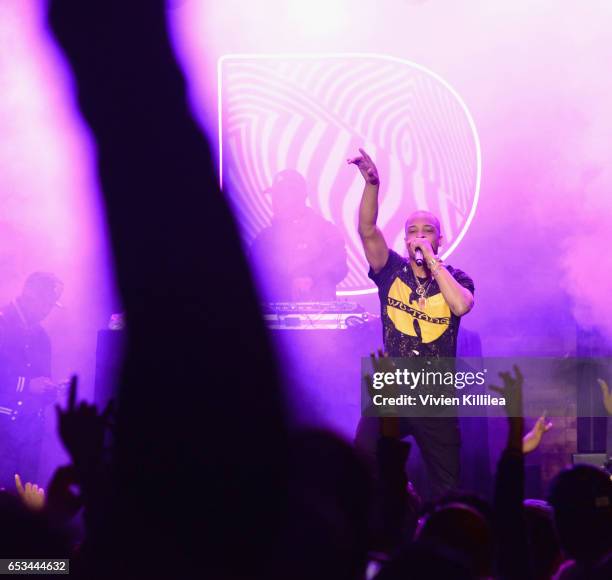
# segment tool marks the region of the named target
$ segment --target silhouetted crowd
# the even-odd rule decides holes
[[[468,492],[456,491],[428,503],[422,502],[406,477],[404,464],[411,445],[394,437],[381,435],[379,442],[379,465],[375,474],[353,446],[332,433],[320,430],[300,430],[288,434],[283,490],[276,496],[265,490],[249,499],[267,505],[275,522],[273,534],[263,521],[261,527],[268,532],[267,547],[256,555],[238,548],[249,541],[250,522],[243,525],[239,502],[212,518],[230,537],[212,554],[203,543],[201,557],[175,542],[181,525],[205,541],[208,525],[205,513],[197,513],[200,496],[213,493],[206,473],[194,470],[190,480],[182,481],[186,504],[171,495],[154,497],[145,489],[131,498],[133,514],[113,514],[119,491],[107,435],[113,431],[113,406],[100,413],[94,405],[76,401],[76,379],[72,380],[67,407],[58,410],[59,435],[73,462],[57,469],[45,491],[17,479],[17,493],[1,492],[2,556],[14,558],[70,558],[71,574],[85,578],[109,577],[314,578],[395,580],[417,578],[580,578],[605,579],[612,577],[612,482],[608,473],[589,465],[578,465],[557,474],[548,490],[548,501],[524,499],[523,418],[508,417],[508,441],[498,463],[492,501]],[[522,381],[509,375],[505,381],[505,395],[516,401],[521,399]],[[222,481],[239,496],[241,488],[259,487],[247,479]],[[215,457],[221,463],[242,462],[242,455]],[[256,455],[261,451],[245,439],[243,452]],[[181,504],[181,510],[162,520],[172,506]],[[81,511],[82,526],[73,522]],[[173,469],[170,464],[159,466],[160,470]],[[191,496],[195,513],[188,510]],[[223,450],[222,436],[216,443]],[[158,473],[142,474],[153,479]],[[259,420],[271,420],[263,413]]]
[[[71,384],[67,404],[58,411],[58,434],[72,461],[57,470],[43,493],[35,482],[16,481],[16,493],[0,493],[2,558],[70,558],[71,575],[84,578],[346,579],[491,578],[612,578],[612,483],[608,474],[590,465],[575,466],[556,475],[545,503],[524,498],[523,418],[508,417],[508,442],[498,462],[492,499],[458,491],[426,504],[416,494],[403,471],[410,445],[392,436],[380,435],[377,469],[373,470],[349,443],[326,431],[296,431],[284,409],[283,382],[262,320],[257,297],[232,216],[218,185],[208,145],[188,111],[185,82],[176,64],[167,35],[164,1],[54,0],[50,2],[50,26],[72,67],[80,108],[95,137],[100,181],[104,196],[120,294],[127,316],[127,345],[115,405],[104,410],[78,400],[76,379]],[[504,380],[506,397],[520,404],[523,381],[509,375]]]

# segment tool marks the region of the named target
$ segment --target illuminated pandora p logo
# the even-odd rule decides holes
[[[415,63],[391,57],[367,54],[337,54],[333,55],[236,55],[222,57],[219,62],[219,126],[221,183],[231,199],[247,245],[270,223],[272,212],[270,198],[263,193],[273,183],[275,175],[285,169],[295,169],[305,177],[309,187],[309,205],[343,231],[348,255],[349,273],[338,288],[340,294],[361,294],[376,291],[367,276],[367,266],[355,225],[364,181],[355,166],[348,166],[345,159],[358,155],[358,148],[363,147],[376,162],[381,178],[379,224],[390,247],[404,255],[404,223],[408,214],[415,209],[428,209],[440,218],[445,239],[443,257],[447,257],[460,243],[475,213],[479,191],[481,168],[480,146],[475,126],[467,107],[455,90],[439,76]]]

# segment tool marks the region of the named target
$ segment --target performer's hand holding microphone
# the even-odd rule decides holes
[[[418,268],[425,266],[430,267],[433,262],[441,262],[435,252],[429,239],[425,237],[418,237],[410,241],[414,262]],[[434,267],[433,273],[439,269]]]
[[[418,267],[422,267],[424,264],[424,258],[422,250],[420,248],[416,248],[414,252],[415,256],[415,262]]]
[[[426,261],[427,255],[434,255],[433,250],[430,243],[428,239],[424,237],[420,237],[414,239],[410,242],[413,248],[414,259],[415,263],[418,267],[422,267]],[[425,248],[425,252],[423,251]]]

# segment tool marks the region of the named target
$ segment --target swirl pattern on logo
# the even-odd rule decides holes
[[[342,230],[346,243],[349,272],[338,288],[338,294],[360,294],[374,291],[357,232],[357,215],[364,180],[355,166],[347,166],[346,159],[357,155],[360,147],[365,148],[376,163],[381,177],[379,224],[390,247],[404,254],[404,221],[410,212],[417,209],[429,210],[439,217],[444,237],[442,257],[448,257],[464,236],[475,212],[479,193],[481,168],[480,147],[475,125],[466,106],[455,90],[439,76],[415,63],[385,56],[355,55],[241,55],[223,57],[219,62],[219,107],[220,169],[223,187],[230,199],[247,246],[270,221],[272,213],[270,201],[264,193],[278,172],[288,168],[297,170],[306,178],[309,188],[309,205]]]

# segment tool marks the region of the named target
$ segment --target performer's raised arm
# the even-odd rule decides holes
[[[359,149],[361,156],[346,160],[350,164],[356,164],[365,180],[365,185],[360,205],[358,231],[364,248],[366,259],[375,273],[379,272],[386,264],[389,252],[384,236],[376,224],[378,212],[379,177],[375,164],[365,150]]]

